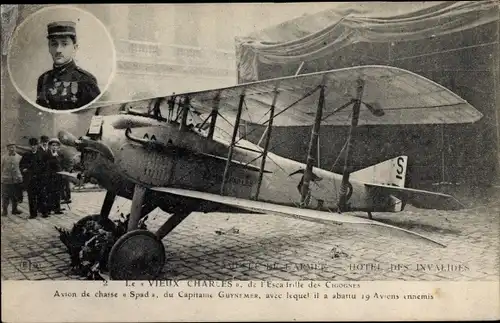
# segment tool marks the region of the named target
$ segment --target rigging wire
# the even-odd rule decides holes
[[[310,91],[300,98],[278,113],[274,115],[272,119],[276,119],[276,117],[285,112],[289,109],[303,100],[315,93],[320,87],[321,86],[317,86],[317,87]],[[270,108],[257,122],[257,124],[263,125],[268,123],[269,122],[271,118],[270,118],[263,123],[260,123],[262,119],[270,113]],[[256,131],[261,129],[256,127],[246,134],[247,139],[249,135]],[[240,138],[234,143],[236,144],[241,140],[244,138]],[[244,101],[244,102],[246,106],[246,101]]]

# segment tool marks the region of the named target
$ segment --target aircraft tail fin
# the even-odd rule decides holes
[[[405,186],[405,182],[408,156],[400,156],[360,170],[350,174],[350,177],[360,182],[379,184],[404,188]],[[387,197],[390,199],[391,211],[396,212],[402,211],[404,209],[405,203],[393,195]]]
[[[397,157],[363,169],[350,174],[350,178],[363,182],[381,184],[400,187],[404,187],[405,183],[407,163],[408,156],[399,156]]]

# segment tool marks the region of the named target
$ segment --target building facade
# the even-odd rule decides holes
[[[102,97],[103,100],[116,100],[137,99],[195,90],[232,85],[236,83],[236,71],[234,59],[233,35],[222,29],[228,26],[213,18],[218,11],[212,6],[142,5],[77,5],[92,13],[106,25],[115,43],[117,59],[116,72],[112,83]],[[83,135],[88,125],[92,113],[54,114],[43,112],[27,103],[18,93],[10,81],[6,67],[6,55],[2,55],[2,83],[4,84],[2,94],[2,140],[13,140],[25,145],[28,137],[43,134],[55,136],[60,129],[71,129],[78,135]],[[17,23],[21,23],[27,16],[44,6],[19,5]]]
[[[27,143],[29,136],[41,133],[51,133],[53,126],[53,115],[49,113],[45,113],[27,103],[18,93],[11,81],[9,76],[7,64],[7,52],[8,43],[11,33],[4,33],[5,24],[13,23],[11,32],[12,32],[15,26],[20,24],[24,19],[44,6],[42,5],[13,5],[8,12],[4,12],[4,5],[2,5],[2,41],[1,74],[2,87],[1,96],[1,143],[3,151],[8,140],[23,144]],[[3,19],[8,15],[7,22]],[[37,128],[33,131],[30,131],[31,128]]]
[[[227,28],[219,19],[214,19],[215,9],[211,6],[145,5],[81,5],[81,7],[93,13],[106,25],[114,41],[117,55],[116,72],[112,82],[102,99],[116,101],[139,99],[209,88],[233,85],[236,81],[235,55],[231,35],[221,30],[221,26]],[[84,134],[92,113],[80,113],[72,115],[56,116],[55,123],[64,128],[77,129],[79,134]]]
[[[277,10],[271,5],[229,4],[206,4],[174,5],[162,4],[134,5],[122,4],[112,5],[80,4],[76,6],[92,13],[107,27],[115,44],[117,61],[116,72],[111,84],[102,96],[101,100],[131,100],[191,91],[228,86],[237,84],[237,77],[235,57],[235,36],[244,35],[298,16],[310,10],[310,6],[293,7],[288,10]],[[54,136],[61,130],[70,130],[79,136],[84,134],[89,124],[93,111],[70,114],[54,114],[43,112],[23,100],[11,83],[6,67],[6,56],[2,54],[2,132],[22,144],[26,144],[29,137],[43,134]],[[17,5],[17,24],[21,23],[27,16],[47,5]]]

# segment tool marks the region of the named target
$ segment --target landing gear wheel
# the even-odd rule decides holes
[[[157,277],[163,268],[166,260],[164,244],[153,233],[147,230],[135,230],[127,233],[120,237],[113,246],[109,255],[108,266],[110,279],[115,280],[142,280],[153,279]]]

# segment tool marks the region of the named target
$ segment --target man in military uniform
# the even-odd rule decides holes
[[[100,93],[96,78],[90,73],[82,69],[75,64],[74,59],[78,47],[76,34],[75,23],[65,21],[63,22],[55,22],[48,24],[48,48],[53,60],[53,69],[44,73],[39,77],[37,85],[37,98],[36,103],[41,106],[56,110],[70,110],[85,106],[94,100]]]

